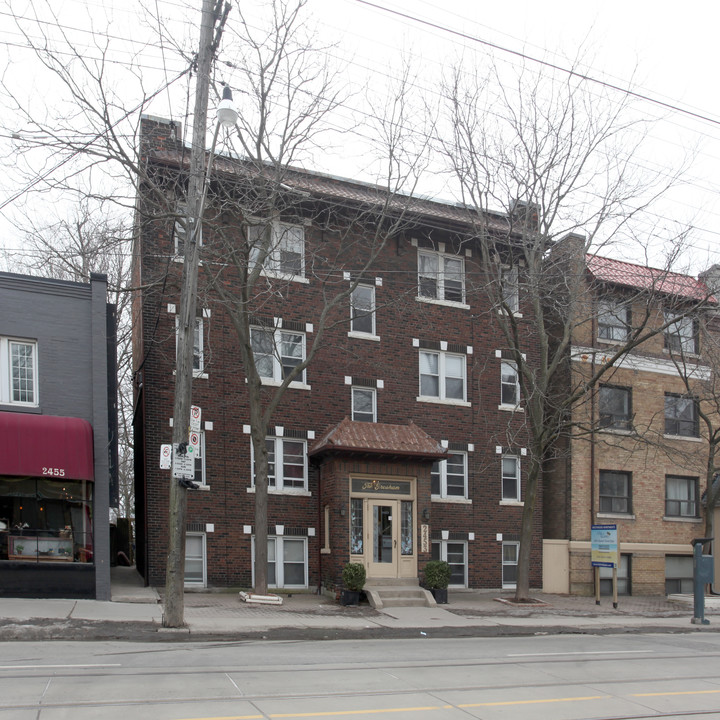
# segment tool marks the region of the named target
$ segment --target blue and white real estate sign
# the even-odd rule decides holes
[[[606,525],[592,525],[591,530],[591,563],[593,567],[617,567],[618,563],[618,536],[616,523]]]

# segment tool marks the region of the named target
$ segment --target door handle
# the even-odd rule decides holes
[[[393,543],[393,547],[396,548],[397,546],[397,540],[394,540]]]

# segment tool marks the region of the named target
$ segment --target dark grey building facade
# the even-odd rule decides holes
[[[104,275],[92,275],[90,283],[76,283],[0,272],[0,596],[29,597],[56,597],[110,599],[109,509],[116,494],[117,462],[117,432],[115,308],[107,303],[107,281]]]

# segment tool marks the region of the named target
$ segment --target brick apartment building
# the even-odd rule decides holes
[[[477,234],[465,208],[420,199],[392,198],[396,212],[405,214],[403,229],[390,238],[361,282],[327,325],[321,348],[301,378],[289,387],[273,416],[273,429],[266,441],[271,463],[268,516],[270,582],[276,588],[335,588],[346,561],[364,562],[370,578],[417,578],[430,557],[448,559],[454,587],[493,588],[514,587],[527,455],[517,372],[507,357],[479,263]],[[242,163],[217,157],[203,232],[192,403],[202,409],[196,491],[188,491],[186,585],[253,587],[254,483],[247,386],[233,326],[219,296],[206,284],[214,265],[206,256],[221,233],[240,246],[252,235],[251,220],[279,238],[258,294],[251,299],[255,364],[269,391],[314,341],[325,294],[353,281],[356,264],[329,266],[349,236],[333,229],[327,217],[378,219],[389,195],[378,187],[295,170],[285,173],[282,186],[297,197],[293,207],[276,220],[249,218],[227,204],[219,212],[216,199],[246,181]],[[138,199],[134,316],[137,566],[149,584],[163,584],[166,560],[169,470],[160,468],[160,445],[171,441],[175,352],[175,312],[179,305],[182,263],[176,247],[181,234],[173,216],[187,179],[184,149],[176,125],[146,116],[142,122],[143,159],[157,187],[162,187],[171,210],[153,210],[147,184]],[[531,586],[541,585],[541,495],[534,534]],[[517,303],[517,268],[504,268],[507,298]],[[483,219],[491,232],[507,233],[507,219],[500,216]],[[532,328],[527,327],[528,353],[532,353]],[[516,312],[521,322],[522,298]]]
[[[689,393],[674,361],[680,358],[692,373],[693,383],[702,383],[712,370],[704,363],[699,331],[702,313],[682,318],[629,352],[589,395],[573,409],[573,419],[580,428],[545,471],[544,540],[547,590],[588,595],[594,593],[594,570],[591,565],[591,525],[596,524],[617,524],[619,545],[618,590],[620,594],[651,595],[692,591],[692,538],[703,537],[704,525],[701,496],[705,487],[708,444],[698,420],[698,400]],[[714,301],[703,280],[588,254],[581,263],[589,299],[573,340],[569,384],[591,372],[629,338],[634,329],[646,322],[648,328],[660,328],[691,307]],[[611,570],[601,568],[601,592],[611,594]]]

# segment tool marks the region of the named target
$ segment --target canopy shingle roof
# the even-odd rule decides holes
[[[311,447],[309,452],[311,456],[333,451],[356,452],[365,454],[415,456],[430,459],[438,459],[446,457],[447,451],[435,440],[411,421],[408,425],[359,422],[353,422],[346,417],[338,424],[327,428]]]

